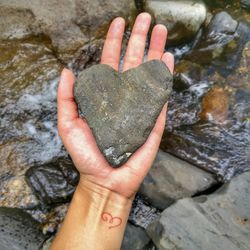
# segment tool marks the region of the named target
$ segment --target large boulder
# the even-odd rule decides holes
[[[214,194],[207,196],[201,196],[194,199],[187,198],[179,201],[164,211],[159,219],[153,222],[146,230],[159,250],[170,250],[175,249],[196,250],[200,249],[213,250],[222,250],[220,249],[231,250],[240,249],[245,250],[249,249],[250,241],[250,226],[249,222],[250,214],[250,171],[246,173],[234,178],[231,182],[224,185]]]
[[[141,185],[139,192],[143,195],[147,197],[151,204],[156,207],[163,210],[175,201],[184,197],[189,197],[212,187],[216,182],[212,175],[194,166],[175,157],[160,150],[151,169]]]
[[[53,46],[59,57],[65,61],[69,61],[73,56],[75,52],[92,39],[103,37],[106,33],[109,24],[112,19],[118,16],[122,16],[128,20],[135,9],[134,1],[130,0],[124,0],[117,2],[110,0],[99,1],[97,0],[75,0],[71,1],[63,0],[48,0],[42,1],[36,0],[32,1],[26,0],[4,0],[0,2],[0,39],[21,38],[25,37],[31,34],[46,34],[52,41]]]
[[[160,23],[166,25],[169,31],[168,43],[177,44],[190,39],[193,38],[198,31],[205,20],[207,15],[205,4],[201,1],[183,1],[161,0],[145,0],[145,10],[152,14],[154,18],[156,23]]]

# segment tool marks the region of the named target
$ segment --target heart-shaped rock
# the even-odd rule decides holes
[[[120,165],[127,161],[130,155],[136,151],[147,139],[163,106],[167,101],[172,89],[172,75],[162,61],[158,60],[153,60],[142,64],[136,68],[131,69],[123,73],[119,73],[109,66],[100,64],[91,67],[81,72],[80,73],[74,86],[74,96],[80,110],[92,130],[100,149],[110,164],[115,167]]]

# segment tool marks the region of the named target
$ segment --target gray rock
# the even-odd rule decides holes
[[[202,1],[186,1],[152,0],[146,0],[145,10],[152,14],[155,19],[156,23],[160,23],[166,25],[169,31],[168,42],[173,43],[180,43],[189,39],[193,38],[202,25],[206,18],[206,7]]]
[[[204,30],[202,37],[198,43],[195,46],[192,52],[185,57],[194,62],[198,62],[201,64],[206,64],[211,63],[211,61],[217,65],[220,64],[216,61],[213,60],[218,58],[222,55],[224,50],[225,50],[227,45],[234,41],[236,44],[240,44],[239,40],[243,42],[245,38],[243,33],[242,35],[242,29],[237,21],[232,18],[227,12],[223,11],[216,14],[211,20],[208,26]],[[230,56],[230,60],[235,60],[234,58],[237,51],[235,48],[233,55]],[[234,47],[238,48],[238,45]],[[232,70],[230,68],[230,73]]]
[[[207,37],[217,38],[218,40],[218,36],[221,34],[227,35],[232,34],[232,36],[235,32],[237,28],[238,24],[238,22],[231,17],[227,12],[223,11],[214,16],[214,17],[211,21],[208,28],[208,32]]]
[[[36,167],[31,167],[26,173],[26,179],[28,183],[31,187],[33,191],[42,203],[47,205],[55,203],[64,202],[69,200],[72,196],[75,190],[75,188],[78,182],[78,173],[73,164],[70,160],[61,158],[56,161],[58,162],[53,162],[48,164]]]
[[[39,250],[46,238],[42,233],[40,226],[31,216],[20,209],[14,208],[0,207],[0,250]]]
[[[158,116],[163,106],[167,101],[172,88],[172,76],[164,63],[158,60],[154,60],[143,64],[136,68],[127,71],[123,73],[118,73],[109,66],[105,65],[96,65],[80,73],[74,87],[74,95],[79,108],[86,119],[93,132],[99,147],[109,162],[113,166],[118,166],[127,161],[130,155],[136,151],[146,140],[153,127]]]
[[[209,196],[201,196],[194,199],[187,198],[180,200],[175,204],[164,211],[159,219],[151,224],[147,229],[147,231],[159,250],[175,249],[196,250],[204,249],[209,250],[233,250],[238,249],[245,250],[249,249],[250,243],[250,225],[249,221],[250,217],[250,171],[246,173],[234,178],[230,183],[226,184],[214,194]]]
[[[209,188],[216,183],[216,181],[211,174],[200,169],[190,164],[175,157],[160,150],[157,156],[153,165],[148,174],[144,180],[140,188],[140,193],[148,198],[151,204],[156,207],[163,210],[171,204],[180,198],[189,197],[205,190]]]
[[[52,236],[52,237],[45,241],[42,247],[42,250],[50,250],[50,248],[55,236]]]
[[[246,9],[250,9],[250,0],[241,0],[241,6]]]
[[[115,1],[111,0],[104,0],[100,2],[99,0],[44,0],[42,3],[38,0],[31,1],[27,0],[0,0],[0,39],[13,38],[21,38],[26,37],[31,34],[44,34],[52,40],[53,47],[61,59],[68,61],[73,58],[76,52],[80,50],[82,46],[89,42],[90,38],[96,39],[105,36],[108,27],[111,20],[117,16],[121,16],[127,19],[135,9],[134,1],[130,0]]]
[[[149,236],[146,234],[145,230],[139,227],[137,227],[129,223],[128,223],[126,227],[126,228],[122,244],[121,249],[122,250],[141,250],[145,249],[146,250],[146,247],[149,246],[150,240]]]

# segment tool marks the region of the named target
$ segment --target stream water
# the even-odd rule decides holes
[[[215,47],[201,40],[205,37],[206,30],[202,31],[197,38],[199,42],[194,41],[175,48],[169,48],[175,55],[177,60],[174,91],[169,104],[168,122],[161,147],[164,151],[169,152],[215,174],[221,179],[228,180],[237,174],[250,168],[250,81],[249,74],[250,52],[250,16],[249,12],[240,9],[238,2],[229,1],[226,11],[232,15],[239,23],[237,33],[230,41],[224,42],[229,37],[220,38],[214,43]],[[56,123],[56,93],[59,74],[63,66],[53,53],[50,41],[44,37],[32,37],[26,40],[10,41],[0,41],[0,80],[1,84],[0,95],[0,163],[0,202],[2,206],[16,206],[20,200],[8,200],[6,193],[14,192],[9,184],[12,179],[23,182],[25,173],[30,167],[37,166],[50,162],[66,154],[57,132]],[[25,190],[20,195],[28,196],[27,201],[23,202],[23,207],[31,209],[30,204],[37,205],[36,199]],[[213,1],[214,5],[210,7],[212,12],[216,13],[224,8],[220,1]]]

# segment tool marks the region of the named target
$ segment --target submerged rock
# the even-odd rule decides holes
[[[230,250],[240,249],[245,250],[249,249],[250,241],[250,195],[250,171],[235,178],[230,182],[221,187],[216,193],[208,196],[202,196],[192,199],[188,198],[180,200],[162,213],[160,218],[151,224],[146,230],[159,250],[167,249],[172,250],[177,249],[194,250],[198,249],[217,250],[225,249]]]
[[[242,7],[250,10],[250,0],[241,0],[241,5]]]
[[[160,209],[164,209],[179,199],[192,196],[207,189],[216,184],[216,181],[212,175],[194,166],[160,150],[157,156],[153,165],[148,174],[144,180],[140,188],[139,193],[146,197],[149,202],[154,206]]]
[[[78,173],[73,164],[70,160],[64,159],[60,159],[56,162],[37,167],[33,167],[28,170],[26,174],[27,181],[33,190],[36,195],[40,200],[44,204],[50,204],[68,201],[72,196],[75,190],[75,188],[78,182]]]
[[[246,43],[242,52],[242,56],[240,61],[239,66],[234,73],[229,75],[226,80],[228,84],[229,85],[230,85],[237,88],[244,88],[250,90],[250,76],[249,72],[250,58],[250,41],[247,43]]]
[[[63,0],[44,0],[42,3],[38,1],[20,0],[2,0],[0,3],[0,39],[23,38],[31,34],[33,35],[42,34],[50,37],[54,49],[60,58],[67,62],[71,60],[79,49],[90,41],[97,38],[104,37],[108,28],[110,21],[117,16],[122,16],[128,20],[129,18],[135,10],[135,5],[133,0],[123,0],[115,3],[113,0],[103,0],[101,3],[97,0],[75,0],[71,1]]]
[[[41,247],[46,238],[46,236],[42,233],[40,225],[34,220],[31,216],[20,209],[14,208],[0,207],[0,250],[37,250],[41,249]]]
[[[203,120],[207,120],[212,122],[219,123],[219,124],[225,122],[228,116],[229,104],[229,99],[228,95],[224,89],[220,87],[216,86],[214,86],[214,87],[210,89],[206,96],[203,98],[202,103],[202,110],[200,114],[201,119]]]
[[[161,144],[161,149],[177,156],[197,166],[214,173],[221,179],[227,180],[238,174],[248,170],[250,161],[249,154],[249,147],[250,143],[249,130],[247,123],[237,123],[233,125],[225,127],[212,123],[200,122],[191,126],[180,126],[168,133],[166,132]]]
[[[238,38],[237,30],[238,22],[231,17],[227,12],[223,11],[216,14],[212,19],[209,24],[205,29],[202,36],[201,40],[197,44],[194,49],[190,54],[186,56],[186,58],[195,62],[199,61],[198,62],[202,64],[206,64],[210,63],[214,59],[220,57],[223,53],[224,47],[234,40]],[[237,47],[237,44],[234,46]]]
[[[175,43],[180,43],[189,39],[193,38],[200,28],[206,18],[206,8],[202,1],[177,1],[155,0],[146,0],[145,6],[145,10],[152,14],[155,19],[156,23],[158,23],[166,25],[169,31],[168,39],[168,43],[177,44]]]
[[[213,19],[211,21],[208,27],[208,32],[207,37],[213,39],[221,39],[221,36],[226,35],[233,35],[235,32],[237,28],[238,24],[238,22],[231,17],[227,12],[223,11],[215,15]]]
[[[154,60],[143,64],[136,68],[127,71],[121,74],[117,72],[107,65],[100,65],[94,66],[80,73],[74,88],[74,95],[79,108],[86,119],[96,139],[98,146],[112,166],[118,166],[127,161],[130,155],[136,151],[147,139],[163,106],[167,101],[172,88],[172,76],[164,63],[160,61]]]
[[[234,35],[236,37],[224,47],[222,53],[212,60],[207,56],[205,46],[201,53],[196,54],[197,48],[187,57],[191,60],[182,60],[176,67],[176,76],[173,87],[174,91],[169,100],[168,111],[168,118],[167,127],[161,145],[162,149],[197,166],[205,169],[217,175],[223,179],[229,179],[235,175],[247,170],[250,166],[249,149],[250,142],[249,125],[250,110],[248,102],[250,85],[249,72],[249,60],[250,56],[249,51],[249,25],[240,22]],[[213,48],[209,53],[213,53]]]

